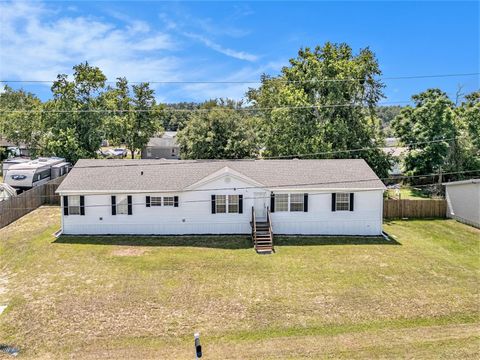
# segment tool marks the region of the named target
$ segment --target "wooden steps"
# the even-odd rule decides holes
[[[273,239],[273,234],[270,219],[270,214],[267,207],[267,221],[257,221],[255,218],[254,208],[252,206],[252,223],[251,221],[252,229],[252,238],[255,250],[259,253],[264,254],[270,254],[274,252]]]

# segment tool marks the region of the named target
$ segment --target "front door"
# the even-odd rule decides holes
[[[254,207],[255,215],[256,219],[262,220],[266,219],[267,214],[266,213],[267,193],[265,192],[255,192],[254,195]]]

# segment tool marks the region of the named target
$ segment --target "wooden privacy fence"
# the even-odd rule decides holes
[[[384,202],[383,216],[387,219],[398,218],[446,218],[447,205],[446,200],[441,199],[437,200],[405,200],[385,199]]]
[[[46,204],[53,205],[60,205],[60,197],[55,192],[59,185],[66,176],[62,176],[26,191],[17,196],[13,196],[4,201],[0,201],[0,228],[1,228],[9,224],[42,205]]]

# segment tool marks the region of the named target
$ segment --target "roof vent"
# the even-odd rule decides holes
[[[145,174],[143,173],[145,172],[141,171],[141,175]]]

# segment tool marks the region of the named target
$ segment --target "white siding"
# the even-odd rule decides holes
[[[480,228],[480,183],[468,183],[464,184],[454,184],[450,185],[446,184],[447,214],[448,217],[456,219],[460,221]]]
[[[274,234],[301,234],[350,235],[379,235],[382,231],[383,201],[383,191],[365,191],[355,192],[354,193],[354,211],[331,211],[331,193],[319,193],[317,192],[309,194],[309,201],[308,212],[276,212],[272,213],[272,225]]]
[[[208,183],[194,190],[180,193],[152,193],[132,194],[133,215],[111,215],[111,194],[85,195],[85,216],[75,215],[63,216],[63,234],[250,234],[251,209],[254,203],[254,192],[265,191],[232,176],[224,176]],[[382,190],[373,190],[355,192],[355,210],[331,212],[331,192],[318,194],[318,190],[309,194],[309,212],[272,212],[272,221],[274,233],[281,234],[324,234],[347,235],[380,235],[382,230]],[[243,194],[243,214],[211,214],[211,198],[211,194]],[[179,196],[179,207],[146,207],[145,202],[146,196],[174,196]],[[266,206],[270,206],[269,189],[265,201]],[[219,188],[235,188],[235,190],[211,190]]]

